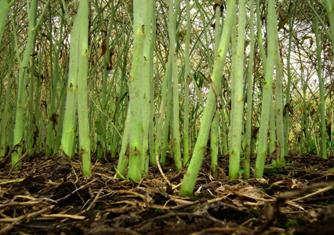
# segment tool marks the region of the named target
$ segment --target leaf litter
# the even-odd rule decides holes
[[[290,156],[287,166],[282,169],[266,169],[265,178],[258,180],[254,179],[229,181],[221,167],[216,178],[209,174],[209,166],[204,166],[197,183],[194,197],[182,197],[178,195],[179,184],[183,174],[172,171],[170,165],[153,170],[145,179],[138,184],[120,179],[115,179],[114,164],[95,162],[92,178],[86,179],[80,175],[80,162],[75,160],[70,162],[62,158],[31,158],[23,162],[20,172],[14,172],[8,167],[3,167],[0,173],[0,234],[90,234],[94,235],[111,234],[274,234],[334,234],[334,173],[328,169],[333,166],[334,160],[322,160],[315,156]],[[226,159],[221,158],[220,166],[226,166]]]

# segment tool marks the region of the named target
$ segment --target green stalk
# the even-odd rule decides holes
[[[172,81],[173,73],[173,65],[170,57],[174,55],[169,50],[168,56],[168,60],[166,66],[165,77],[162,84],[161,97],[161,101],[159,111],[159,115],[158,120],[156,124],[156,131],[155,136],[156,134],[155,149],[155,156],[151,156],[151,163],[156,166],[156,155],[158,155],[159,160],[162,165],[166,163],[166,156],[169,151],[168,144],[169,137],[170,133],[170,129],[172,129],[172,124],[173,120],[171,120],[173,116],[173,79]],[[168,17],[168,20],[171,20],[171,17]],[[172,37],[169,35],[170,39]]]
[[[49,16],[48,20],[49,26],[48,35],[48,39],[50,42],[50,47],[49,51],[50,55],[50,74],[52,78],[51,82],[50,83],[50,93],[48,97],[48,104],[47,110],[48,120],[46,134],[46,154],[50,155],[54,153],[55,132],[56,120],[55,102],[56,94],[56,85],[58,81],[58,74],[56,68],[57,63],[55,63],[55,58],[57,58],[54,53],[55,52],[54,47],[54,42],[52,34],[53,30],[52,19],[51,10],[51,6],[49,6]]]
[[[262,19],[260,9],[260,0],[256,0],[256,6],[257,24],[257,42],[258,44],[260,57],[263,65],[265,68],[266,57],[266,53],[263,44],[263,40],[262,27],[263,29],[262,23]]]
[[[0,136],[0,161],[6,154],[7,149],[10,145],[10,144],[8,140],[8,134],[9,127],[8,129],[10,122],[9,124],[11,114],[12,114],[10,110],[10,104],[9,100],[11,96],[10,91],[10,89],[6,89],[5,91],[5,95],[6,99],[8,99],[5,103],[1,114],[0,127],[1,131]]]
[[[142,128],[142,118],[141,120],[142,113],[138,109],[142,107],[142,100],[140,94],[140,87],[138,83],[130,85],[130,114],[129,120],[130,124],[129,139],[129,162],[128,175],[130,179],[138,183],[142,177],[142,142],[143,142],[141,134]],[[134,83],[134,79],[139,79],[138,75],[140,74],[141,70],[141,62],[142,50],[144,39],[144,31],[139,27],[135,33],[135,40],[133,58],[133,63],[132,63],[130,83]],[[131,92],[131,90],[136,90],[134,91]],[[135,87],[139,86],[138,88]]]
[[[172,80],[171,82],[172,74],[171,76],[172,71],[171,67],[172,67],[170,62],[167,62],[165,76],[165,78],[162,84],[162,88],[161,97],[162,97],[160,107],[158,121],[156,125],[156,140],[155,147],[156,155],[158,155],[162,165],[165,163],[168,150],[168,140],[170,127],[171,123],[172,109]],[[155,165],[155,158],[151,157],[151,161]]]
[[[285,96],[286,98],[285,103],[285,107],[289,107],[291,105],[290,101],[291,97],[291,82],[292,78],[291,73],[291,50],[292,46],[293,26],[293,21],[294,17],[289,17],[289,41],[288,46],[287,65],[287,69],[286,67],[287,73],[287,83],[285,91]],[[290,123],[290,117],[291,113],[286,110],[285,109],[284,120],[284,150],[285,154],[288,154],[289,150],[289,143]],[[293,12],[292,5],[291,0],[290,0],[289,7],[289,15],[293,15],[294,11]]]
[[[37,79],[30,74],[29,78],[27,82],[27,104],[26,109],[31,111],[26,114],[27,125],[26,126],[24,133],[25,148],[28,155],[32,155],[33,153],[33,138],[35,126],[34,114],[33,109],[34,111],[34,95],[35,97],[34,91],[35,93]],[[35,69],[32,66],[31,70]]]
[[[155,158],[155,153],[154,132],[154,112],[155,108],[154,93],[154,53],[156,42],[156,32],[157,28],[156,21],[156,0],[153,0],[150,6],[149,10],[151,14],[150,22],[149,23],[151,31],[150,32],[149,44],[150,46],[149,56],[150,54],[149,74],[150,82],[149,80],[150,88],[150,102],[149,107],[150,105],[149,112],[149,137],[148,135],[149,141],[149,154],[150,158],[151,156]],[[151,159],[147,159],[147,165],[149,165],[149,160]]]
[[[276,0],[268,0],[267,28],[268,46],[268,50],[267,57],[265,65],[265,80],[263,90],[262,102],[262,106],[260,120],[260,124],[258,140],[257,149],[257,155],[255,169],[255,176],[260,179],[263,175],[265,162],[267,151],[267,139],[269,122],[271,105],[272,105],[272,79],[277,50],[275,46],[277,38],[277,18],[275,6]]]
[[[143,61],[143,69],[142,76],[148,78],[143,81],[145,84],[145,88],[143,96],[144,111],[143,112],[143,149],[142,154],[144,174],[148,173],[149,159],[149,144],[150,130],[150,126],[152,129],[153,113],[153,84],[152,86],[153,80],[153,52],[155,40],[155,33],[154,10],[154,1],[150,0],[147,0],[147,6],[145,22],[146,35],[144,44],[143,53],[144,60]]]
[[[13,145],[15,149],[11,156],[11,161],[12,167],[18,167],[19,163],[20,155],[22,154],[23,142],[23,135],[25,127],[25,123],[26,119],[25,115],[26,99],[26,93],[25,89],[26,85],[26,81],[28,74],[29,64],[34,48],[35,44],[36,32],[37,0],[31,0],[28,9],[28,20],[29,22],[28,27],[28,31],[27,42],[23,53],[23,57],[20,63],[19,69],[18,86],[17,100],[16,107],[15,121],[13,139]]]
[[[5,29],[5,27],[7,20],[7,16],[9,12],[11,4],[12,3],[8,0],[1,0],[0,3],[0,47],[1,45],[3,33]]]
[[[88,45],[89,21],[89,4],[88,0],[81,0],[80,3],[78,13],[75,20],[75,26],[74,30],[79,30],[74,33],[78,33],[78,45],[74,45],[77,47],[74,55],[77,65],[76,78],[78,91],[77,106],[78,118],[79,140],[79,145],[80,153],[82,161],[82,165],[83,175],[87,177],[91,175],[90,137],[89,124],[88,92],[87,84],[88,72],[89,63],[88,65],[89,50]]]
[[[6,57],[6,64],[3,69],[3,71],[8,70],[4,74],[0,80],[1,83],[0,88],[1,96],[0,103],[1,107],[0,126],[0,160],[5,156],[7,151],[12,144],[13,110],[13,90],[14,84],[8,84],[5,87],[6,80],[7,82],[10,77],[10,81],[12,79],[14,72],[11,68],[13,67],[15,63],[16,53],[9,53]],[[10,51],[16,51],[14,43],[10,43],[7,50]],[[16,32],[11,32],[9,35],[11,39],[16,36]],[[9,41],[14,41],[13,39]]]
[[[80,52],[81,53],[79,45],[79,33],[76,32],[75,29],[78,28],[78,21],[74,19],[73,29],[71,35],[70,55],[69,64],[69,69],[66,93],[65,109],[64,114],[62,134],[61,141],[61,149],[65,155],[71,158],[73,156],[75,147],[76,121],[75,123],[76,118],[77,98],[78,95],[77,74],[79,70],[77,58],[74,56],[79,56]]]
[[[189,112],[190,114],[189,107],[189,90],[190,72],[191,68],[190,67],[190,42],[191,28],[190,7],[190,2],[186,0],[186,16],[187,22],[185,40],[184,62],[185,64],[184,83],[183,87],[184,91],[184,105],[183,126],[183,165],[186,166],[188,165],[190,159],[189,152],[189,146],[190,142],[189,137]]]
[[[171,64],[172,76],[172,80],[173,102],[172,127],[172,135],[173,137],[172,142],[174,157],[175,165],[177,170],[180,170],[182,167],[181,153],[180,144],[180,129],[179,125],[180,121],[179,114],[179,95],[178,88],[179,90],[178,76],[176,60],[177,60],[176,41],[176,23],[177,17],[176,13],[179,7],[179,0],[169,0],[169,11],[168,20],[169,42],[169,59]]]
[[[130,124],[129,139],[129,158],[128,177],[135,182],[139,182],[143,176],[144,170],[146,153],[144,153],[143,140],[148,137],[143,135],[147,132],[143,129],[149,126],[142,124],[147,121],[144,120],[143,109],[148,110],[147,104],[144,97],[150,94],[147,90],[148,88],[147,83],[149,79],[148,77],[142,76],[142,70],[147,71],[144,67],[145,65],[144,61],[148,59],[144,54],[144,47],[146,42],[146,38],[148,34],[146,17],[147,17],[148,2],[143,0],[134,0],[133,3],[134,24],[133,22],[134,40],[134,51],[132,59],[132,64],[129,84],[130,106],[130,115],[129,120]]]
[[[222,101],[222,107],[226,107],[221,111],[220,119],[221,127],[220,125],[221,130],[220,134],[221,140],[221,155],[225,156],[228,152],[228,131],[229,121],[229,117],[228,113],[226,109],[227,109],[225,101]]]
[[[270,111],[269,129],[269,140],[268,155],[272,155],[275,151],[276,149],[276,131],[275,114],[276,110],[275,109],[275,102],[276,101],[272,100],[272,105]],[[275,91],[274,89],[273,94]],[[274,94],[273,95],[274,97]]]
[[[332,47],[334,53],[334,0],[326,0],[327,4],[326,3],[328,13],[328,17],[330,24],[330,31],[331,39],[333,44]]]
[[[65,111],[64,115],[63,130],[61,144],[61,148],[67,156],[72,157],[74,153],[75,144],[76,116],[76,112],[78,117],[79,143],[80,155],[82,159],[82,168],[84,176],[89,177],[91,173],[90,146],[88,108],[88,91],[87,87],[88,67],[89,66],[88,61],[89,52],[88,43],[89,15],[89,5],[88,0],[82,0],[79,5],[78,12],[75,17],[71,33],[70,54],[70,60]]]
[[[212,121],[210,135],[210,146],[211,166],[211,171],[213,175],[215,175],[217,170],[218,162],[218,147],[219,125],[218,123],[219,111],[216,111],[214,117]],[[221,34],[221,14],[220,7],[216,7],[215,12],[215,50],[216,52],[219,45],[219,41]]]
[[[320,154],[323,159],[327,159],[327,146],[326,125],[326,117],[325,98],[325,93],[324,80],[322,62],[322,56],[321,58],[322,49],[321,44],[322,46],[322,39],[321,35],[319,31],[318,21],[317,20],[314,24],[316,38],[317,54],[317,71],[319,82],[320,103],[319,107],[320,111]]]
[[[57,63],[53,63],[54,67],[51,72],[53,72],[52,77],[53,88],[55,92],[52,91],[50,95],[52,95],[52,100],[56,101],[51,101],[50,108],[52,110],[53,103],[56,103],[55,113],[51,114],[50,113],[52,122],[53,130],[55,138],[53,143],[48,144],[53,146],[54,151],[59,151],[61,148],[62,135],[62,131],[64,120],[65,107],[66,99],[66,93],[67,91],[66,86],[67,84],[66,79],[63,79],[67,73],[67,67],[62,68],[61,64]],[[64,36],[59,38],[55,47],[57,48],[56,53],[55,51],[54,59],[58,58],[61,52],[61,47],[63,40]],[[66,21],[64,15],[62,17],[61,24],[60,35],[63,35],[64,30]],[[49,131],[48,134],[49,136]],[[48,137],[47,140],[48,142]]]
[[[118,163],[116,171],[116,178],[124,178],[126,174],[126,171],[128,164],[129,159],[128,158],[127,153],[126,153],[129,141],[129,117],[130,107],[128,107],[127,115],[126,117],[123,134],[122,137],[121,149],[119,155]]]
[[[283,103],[283,84],[282,82],[284,78],[283,77],[283,66],[281,60],[281,58],[279,52],[279,48],[277,44],[277,55],[276,70],[275,91],[275,116],[276,126],[277,148],[277,157],[276,166],[280,167],[284,165],[285,163],[285,149],[284,142],[285,144],[284,137],[284,124]]]
[[[249,18],[249,22],[250,44],[249,43],[250,48],[247,71],[247,97],[246,116],[244,141],[244,158],[242,163],[243,167],[244,173],[243,175],[246,179],[250,177],[250,159],[251,153],[252,131],[252,125],[253,103],[253,91],[254,77],[253,73],[254,67],[254,56],[255,46],[254,19],[255,21],[254,12],[254,1],[252,0],[249,5],[251,10]]]
[[[55,58],[58,58],[59,53],[59,49],[55,52],[51,53],[51,57],[52,71],[51,73],[52,79],[50,86],[50,92],[48,110],[48,118],[49,118],[47,127],[46,146],[46,152],[49,154],[54,154],[55,150],[59,149],[58,139],[59,139],[57,135],[57,129],[59,125],[58,121],[58,117],[57,104],[59,96],[58,92],[58,85],[60,78],[60,70],[59,65],[56,61],[55,63]]]
[[[233,0],[228,0],[227,5],[227,13],[218,49],[215,57],[211,79],[212,79],[211,88],[209,92],[206,104],[202,115],[200,128],[190,163],[187,170],[182,182],[180,192],[181,195],[191,195],[195,186],[196,180],[200,170],[203,160],[204,154],[209,136],[211,124],[214,114],[216,110],[216,105],[217,99],[221,92],[221,74],[224,64],[230,40],[232,27],[234,22],[236,7],[236,2]]]
[[[210,149],[211,167],[210,167],[212,175],[216,175],[217,171],[218,161],[218,134],[219,130],[218,119],[218,114],[216,113],[212,121],[210,135]]]
[[[243,70],[244,66],[244,57],[245,37],[246,15],[246,4],[245,0],[239,0],[238,27],[236,43],[236,48],[232,56],[232,77],[231,108],[230,119],[231,121],[229,135],[230,140],[229,149],[230,156],[229,161],[229,175],[230,179],[235,179],[239,177],[241,146],[243,123],[243,110],[244,102],[243,98],[244,78],[243,80],[244,72]]]
[[[327,0],[327,5],[328,17],[330,24],[330,32],[332,43],[332,50],[334,55],[334,0]],[[329,122],[330,122],[330,131],[331,149],[332,149],[331,153],[333,153],[334,147],[333,148],[334,138],[334,117],[333,104],[333,100],[332,103],[332,109]],[[332,95],[331,97],[333,97]],[[319,64],[319,61],[318,62]]]
[[[302,143],[301,145],[302,153],[305,154],[308,152],[310,145],[309,146],[310,140],[309,131],[309,119],[308,121],[310,111],[307,100],[307,89],[308,83],[307,85],[308,80],[307,76],[304,71],[304,66],[306,66],[302,64],[302,59],[300,54],[300,52],[298,56],[301,64],[301,68],[300,69],[301,73],[302,91],[302,107],[303,105],[301,121],[302,137]]]

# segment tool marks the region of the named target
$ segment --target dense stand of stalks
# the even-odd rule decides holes
[[[0,0],[0,158],[10,157],[12,166],[19,169],[21,161],[41,153],[50,156],[81,157],[83,176],[91,176],[91,159],[115,161],[116,176],[138,182],[147,175],[151,167],[159,167],[172,164],[176,170],[185,173],[179,190],[182,195],[191,195],[195,188],[197,178],[203,165],[210,165],[212,175],[216,176],[222,167],[220,158],[229,157],[229,179],[263,177],[266,167],[283,167],[291,154],[315,154],[325,158],[332,156],[334,151],[334,99],[334,62],[334,2],[330,0],[309,1],[243,0],[209,1],[189,0],[120,0],[40,1],[36,0],[20,1]]]

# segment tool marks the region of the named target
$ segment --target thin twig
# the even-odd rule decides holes
[[[318,189],[318,190],[314,192],[298,198],[290,200],[294,202],[302,200],[322,193],[330,190],[333,189],[333,185],[330,185],[324,188]]]
[[[84,220],[85,218],[85,216],[77,215],[65,214],[59,213],[57,214],[48,214],[42,215],[42,217],[47,218],[57,218],[55,219],[59,218],[68,219],[80,220]]]
[[[88,211],[94,206],[100,195],[103,190],[103,188],[101,188],[96,195],[93,200],[90,204],[85,211],[86,213]]]

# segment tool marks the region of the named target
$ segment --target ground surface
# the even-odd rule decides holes
[[[200,174],[194,198],[179,198],[177,185],[182,178],[182,173],[176,174],[167,167],[163,169],[166,179],[156,168],[140,185],[122,180],[114,179],[114,169],[111,163],[94,163],[94,175],[89,180],[81,177],[79,162],[69,162],[60,158],[45,158],[25,159],[20,172],[12,172],[4,160],[0,166],[0,234],[141,234],[281,234],[334,234],[334,173],[327,169],[334,166],[334,159],[325,161],[313,156],[301,157],[291,157],[285,170],[267,170],[265,180],[229,181],[224,173],[227,169],[220,169],[219,175],[214,178],[207,174]],[[223,161],[221,165],[228,165]]]

